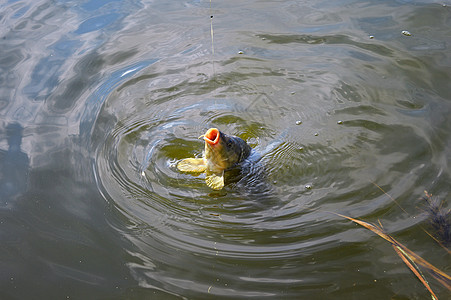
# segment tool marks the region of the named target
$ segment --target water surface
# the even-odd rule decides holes
[[[451,3],[435,1],[187,1],[2,1],[0,5],[0,266],[1,299],[194,299],[219,298],[298,299],[418,299],[431,297],[386,241],[334,213],[382,224],[387,232],[439,268],[450,274],[449,255],[422,230],[430,230],[422,196],[424,189],[444,200],[444,209],[449,209],[451,142],[451,53]],[[205,185],[204,177],[180,173],[175,167],[179,159],[202,155],[203,143],[197,138],[212,126],[244,139],[261,154],[266,173],[265,189],[248,189],[238,184],[227,185],[223,191],[213,191]],[[433,289],[442,299],[449,291],[429,277]],[[211,24],[215,39],[212,51]]]

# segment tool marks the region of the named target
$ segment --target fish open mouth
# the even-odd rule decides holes
[[[216,145],[219,141],[220,137],[220,133],[218,129],[216,128],[210,128],[204,136],[204,140],[209,144],[212,145]]]

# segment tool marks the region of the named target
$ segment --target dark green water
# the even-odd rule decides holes
[[[443,200],[444,211],[449,210],[451,174],[451,3],[444,1],[211,1],[177,1],[74,1],[0,1],[0,299],[431,299],[427,290],[399,258],[389,243],[362,227],[332,213],[338,213],[376,223],[380,221],[388,233],[447,274],[451,274],[450,255],[422,230],[433,232],[425,212],[424,189]],[[203,143],[196,138],[211,127],[242,137],[263,156],[269,190],[247,190],[231,184],[218,193],[206,187],[203,177],[179,173],[174,166],[179,159],[202,155]],[[448,297],[450,292],[431,277],[427,277],[439,299]],[[214,34],[214,55],[212,51],[211,20]]]

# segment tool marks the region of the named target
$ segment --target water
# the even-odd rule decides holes
[[[385,241],[371,232],[332,213],[338,213],[376,223],[380,221],[387,232],[439,268],[450,274],[449,255],[422,230],[429,228],[422,198],[424,189],[444,200],[444,209],[449,209],[451,133],[451,54],[451,2],[438,1],[211,1],[180,1],[48,1],[7,1],[0,3],[0,187],[0,299],[195,299],[220,298],[297,299],[424,299],[431,296]],[[201,155],[203,144],[197,137],[213,126],[243,138],[263,155],[269,189],[249,191],[231,184],[218,193],[206,187],[203,177],[179,173],[174,166],[179,159]],[[447,289],[428,276],[433,289],[440,298],[448,295]],[[211,48],[210,21],[214,30],[214,56]]]

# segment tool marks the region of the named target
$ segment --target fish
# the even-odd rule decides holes
[[[200,136],[199,138],[203,138],[205,142],[205,147],[202,158],[185,158],[178,162],[177,169],[182,172],[195,173],[206,173],[206,178],[205,179],[207,186],[215,190],[221,190],[224,186],[224,174],[226,171],[236,167],[250,156],[252,149],[244,140],[238,137],[226,134],[220,131],[216,128],[209,128],[205,134]]]

